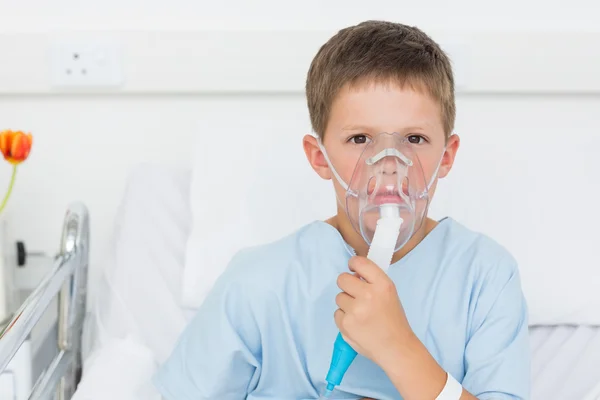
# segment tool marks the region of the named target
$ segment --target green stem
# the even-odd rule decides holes
[[[9,185],[8,190],[1,204],[0,205],[0,213],[3,211],[7,203],[12,191],[14,184],[16,176],[17,170],[17,165],[14,165]]]

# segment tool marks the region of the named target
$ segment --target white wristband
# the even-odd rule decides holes
[[[447,373],[447,380],[445,385],[443,389],[440,394],[436,398],[436,400],[459,400],[462,394],[463,389],[461,384],[453,378],[451,374]]]

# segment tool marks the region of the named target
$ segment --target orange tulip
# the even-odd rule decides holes
[[[30,152],[32,144],[32,135],[19,131],[12,131],[8,130],[0,132],[0,150],[5,159],[11,164],[16,165],[26,160]]]
[[[14,132],[14,131],[7,130],[0,132],[0,151],[5,159],[12,165],[12,173],[7,192],[0,204],[0,212],[2,212],[6,206],[14,185],[17,171],[17,166],[28,158],[32,144],[32,135],[19,131]]]

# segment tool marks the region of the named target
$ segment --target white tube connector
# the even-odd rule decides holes
[[[380,218],[377,222],[377,226],[374,235],[367,257],[382,269],[387,272],[392,260],[401,227],[404,221],[400,216],[400,211],[397,205],[390,204],[380,206]]]

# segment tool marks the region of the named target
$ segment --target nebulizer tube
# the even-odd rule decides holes
[[[400,211],[398,205],[394,204],[384,204],[380,206],[380,214],[374,235],[368,253],[367,257],[386,272],[389,267],[393,256],[403,219],[400,216]],[[358,354],[343,338],[340,332],[335,341],[331,364],[326,379],[327,384],[324,392],[321,394],[320,399],[325,399],[330,397],[333,391],[341,382],[346,372]]]

